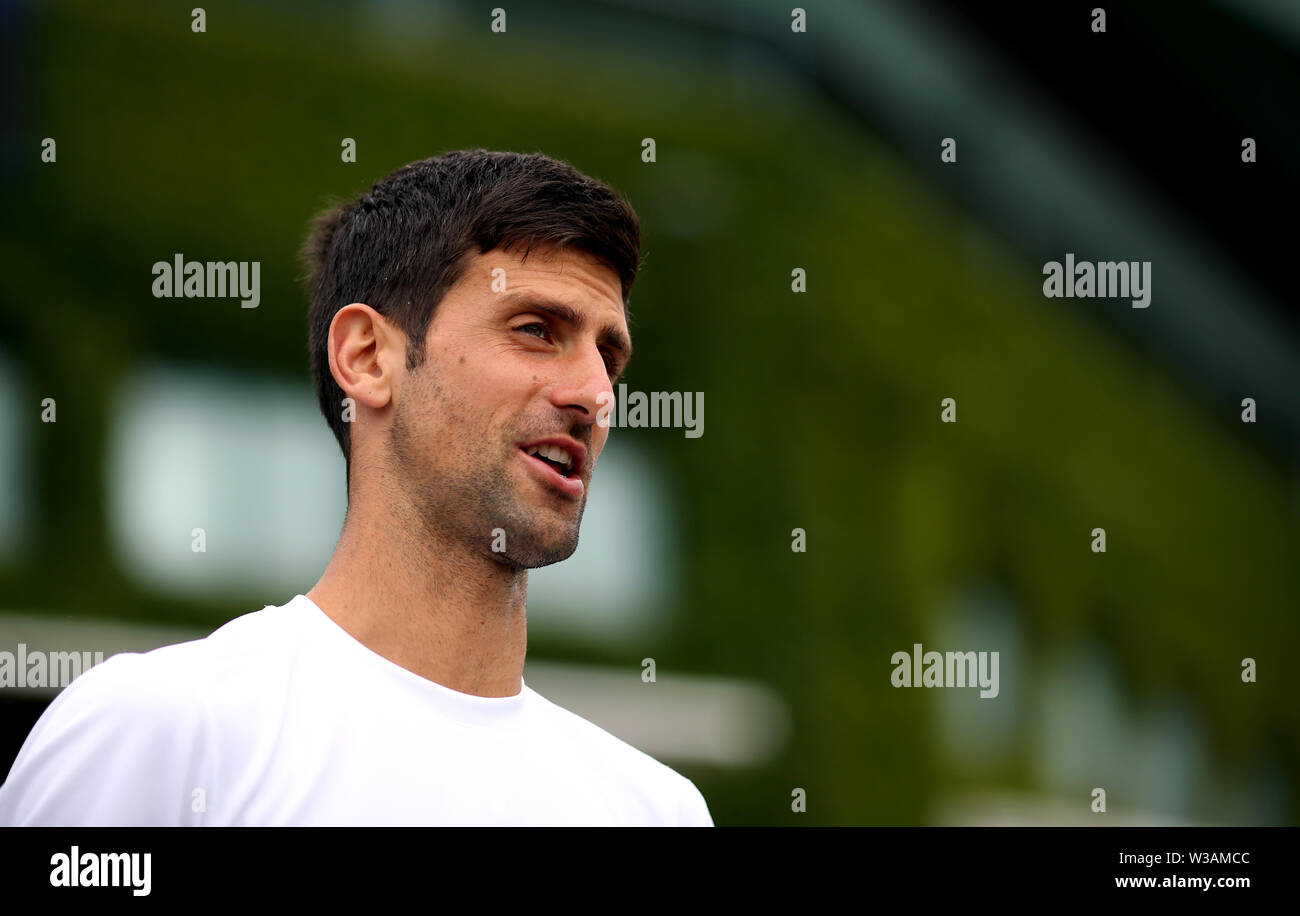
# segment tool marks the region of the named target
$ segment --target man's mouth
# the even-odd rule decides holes
[[[521,445],[519,449],[524,459],[538,476],[539,480],[570,497],[581,496],[585,490],[582,474],[585,466],[586,448],[575,440],[565,436],[554,436]]]
[[[572,454],[558,445],[542,444],[525,447],[524,451],[556,469],[558,473],[567,478],[573,476],[576,467]]]

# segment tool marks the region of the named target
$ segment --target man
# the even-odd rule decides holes
[[[336,550],[316,587],[284,604],[238,617],[203,640],[112,658],[73,681],[36,723],[0,792],[0,825],[335,825],[368,824],[547,825],[713,825],[707,806],[695,785],[666,766],[537,694],[524,684],[527,570],[564,560],[575,551],[589,484],[609,430],[596,420],[630,354],[625,305],[640,262],[640,225],[631,207],[608,186],[546,156],[479,151],[454,152],[400,168],[354,202],[321,215],[304,250],[310,266],[309,348],[321,408],[347,459],[348,512]]]

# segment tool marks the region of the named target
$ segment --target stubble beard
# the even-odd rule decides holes
[[[465,405],[449,397],[433,377],[428,361],[410,377],[424,376],[396,406],[389,441],[392,465],[406,502],[414,509],[431,551],[460,545],[468,555],[480,555],[518,571],[548,566],[569,558],[576,549],[587,495],[583,493],[576,510],[563,515],[539,507],[522,492],[513,465],[519,461],[517,443],[529,435],[527,431],[506,436],[503,442],[489,443],[484,435],[471,433],[436,442],[432,436],[422,442],[418,431],[432,429],[435,417],[448,421],[442,428],[467,429]]]

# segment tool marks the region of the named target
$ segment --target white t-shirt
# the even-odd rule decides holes
[[[284,605],[245,614],[200,640],[112,657],[78,677],[54,700],[30,733],[0,791],[0,825],[614,825],[713,826],[706,802],[692,781],[526,686],[512,697],[483,697],[461,693],[414,674],[362,645],[302,594]]]

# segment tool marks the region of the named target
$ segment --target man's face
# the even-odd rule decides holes
[[[425,363],[406,374],[396,390],[390,444],[394,470],[426,527],[480,549],[506,565],[528,569],[562,561],[574,552],[594,466],[609,433],[596,422],[598,411],[612,399],[612,386],[631,353],[619,279],[615,273],[584,252],[534,248],[526,260],[498,249],[475,257],[462,278],[436,307],[427,335]]]

